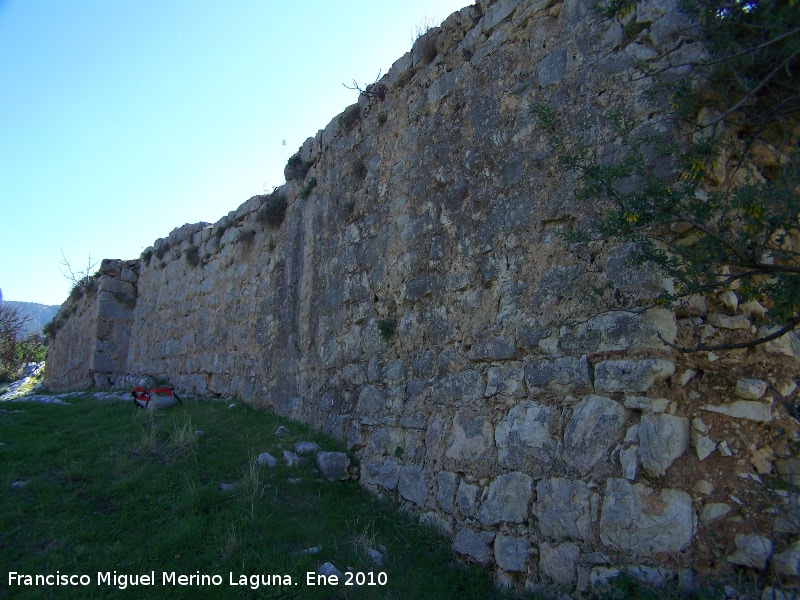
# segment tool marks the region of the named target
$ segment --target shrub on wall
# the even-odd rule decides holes
[[[259,210],[257,216],[258,220],[272,227],[277,228],[282,224],[288,204],[287,198],[284,194],[277,192],[272,192],[266,199]]]
[[[304,186],[299,193],[300,198],[304,200],[307,199],[310,194],[317,184],[316,178],[312,177],[306,181]]]
[[[288,161],[284,171],[284,175],[287,181],[302,181],[305,177],[313,164],[314,163],[303,161],[298,152],[296,153]]]

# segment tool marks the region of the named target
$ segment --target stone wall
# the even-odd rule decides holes
[[[633,121],[636,131],[666,131],[662,105],[647,99],[637,61],[696,56],[702,50],[674,9],[656,2],[638,4],[639,35],[629,39],[618,21],[601,19],[582,1],[501,0],[468,6],[428,33],[380,80],[387,93],[364,96],[303,145],[286,174],[289,181],[270,197],[255,196],[214,224],[184,225],[146,250],[138,267],[135,304],[128,322],[125,303],[114,305],[116,361],[105,362],[111,343],[91,354],[91,340],[109,332],[93,322],[93,300],[69,317],[56,339],[48,363],[48,383],[59,387],[120,381],[137,374],[167,379],[183,391],[213,396],[234,396],[330,431],[361,459],[361,482],[374,492],[394,497],[450,533],[455,551],[497,569],[500,582],[588,589],[623,564],[635,565],[634,576],[673,577],[720,569],[721,557],[741,565],[760,553],[780,562],[799,526],[789,492],[763,484],[780,469],[788,479],[797,467],[798,427],[790,413],[799,342],[792,334],[759,349],[681,356],[660,341],[684,343],[700,327],[706,341],[737,340],[756,332],[764,307],[738,304],[735,293],[719,298],[694,298],[683,308],[599,312],[590,289],[610,282],[629,308],[668,284],[650,272],[634,270],[626,260],[631,248],[600,242],[570,247],[557,233],[576,225],[592,228],[602,208],[577,201],[575,175],[564,171],[527,107],[541,101],[568,116],[574,133],[588,133],[599,157],[615,151],[620,141],[607,116],[613,108]],[[282,195],[289,203],[283,220],[271,220],[264,208]],[[429,43],[438,49],[431,63]]]
[[[139,260],[124,261],[107,259],[102,261],[98,274],[86,279],[78,285],[53,319],[54,338],[49,348],[45,384],[53,390],[73,389],[94,386],[106,387],[113,384],[125,372],[133,313],[137,295],[136,283],[138,278]]]

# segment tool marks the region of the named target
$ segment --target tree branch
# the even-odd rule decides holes
[[[717,351],[749,348],[754,347],[781,337],[796,328],[800,323],[800,316],[796,316],[788,321],[785,325],[775,332],[764,337],[752,341],[732,344],[727,344],[713,345],[709,346],[701,344],[691,347],[683,347],[669,342],[664,339],[660,333],[657,334],[660,340],[666,345],[674,350],[683,354],[704,351]]]

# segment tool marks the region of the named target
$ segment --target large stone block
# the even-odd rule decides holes
[[[584,474],[589,473],[598,462],[608,456],[611,447],[623,438],[625,431],[625,424],[629,413],[621,404],[607,397],[590,395],[579,402],[575,407],[571,418],[565,429],[563,459]]]
[[[362,484],[370,484],[379,485],[388,489],[395,489],[397,485],[400,471],[400,464],[394,459],[387,459],[384,463],[362,462],[361,480]]]
[[[554,359],[541,359],[528,364],[525,369],[525,380],[530,394],[535,394],[537,390],[551,388],[568,390],[575,389],[590,385],[588,363],[586,358],[563,357]]]
[[[584,354],[603,351],[624,350],[634,347],[665,348],[662,338],[670,343],[674,342],[677,334],[677,324],[673,313],[665,309],[655,308],[642,314],[627,312],[613,312],[596,316],[575,328],[564,332],[561,336],[559,344],[564,351],[571,354]]]
[[[556,442],[550,434],[551,408],[532,401],[525,401],[512,408],[498,425],[495,432],[495,440],[497,445],[499,462],[504,466],[515,469],[524,469],[533,474],[541,473],[545,465],[551,462],[556,448]]]
[[[538,521],[538,527],[544,536],[555,539],[565,539],[588,540],[591,522],[590,499],[589,489],[584,482],[562,478],[552,478],[539,481],[536,486],[537,499],[534,510]]]
[[[437,487],[436,498],[439,505],[444,512],[451,513],[454,509],[454,499],[456,491],[458,487],[458,474],[446,471],[441,471],[436,475],[435,480]]]
[[[481,488],[478,486],[462,480],[459,485],[456,495],[456,502],[462,515],[468,518],[474,517],[478,512],[480,504]]]
[[[315,459],[316,464],[321,476],[331,481],[342,478],[347,475],[347,470],[350,465],[350,461],[346,454],[339,452],[323,452],[317,452]]]
[[[696,517],[690,495],[679,489],[665,489],[658,493],[643,484],[632,484],[626,480],[611,478],[607,482],[601,513],[599,532],[601,541],[623,551],[642,556],[651,556],[661,552],[671,553],[680,552],[689,546],[696,530]]]
[[[513,472],[497,477],[490,486],[488,494],[479,511],[477,517],[484,525],[489,526],[495,525],[501,522],[516,523],[524,523],[528,517],[528,505],[532,496],[532,487],[533,479],[524,473]]]
[[[468,370],[455,374],[449,374],[439,379],[434,383],[432,393],[432,398],[436,403],[461,406],[465,403],[482,398],[486,385],[484,378],[478,371],[472,370]]]
[[[663,413],[659,414],[643,414],[638,431],[639,445],[638,453],[643,467],[648,474],[654,477],[663,476],[676,459],[683,455],[688,447],[690,437],[689,422],[687,418]]]
[[[490,419],[482,415],[474,415],[460,411],[454,416],[452,430],[448,442],[448,447],[445,455],[445,459],[452,459],[454,465],[460,468],[456,470],[467,470],[478,463],[487,461],[491,450],[494,431]]]
[[[595,378],[594,385],[596,390],[609,393],[618,392],[646,392],[657,381],[665,379],[675,373],[675,364],[663,359],[646,359],[637,361],[628,359],[603,361],[595,366]]]
[[[425,506],[428,494],[428,488],[425,474],[420,466],[411,464],[404,466],[399,470],[398,485],[398,491],[403,498],[413,502],[421,507]]]
[[[452,549],[458,553],[470,557],[482,565],[486,566],[492,562],[493,556],[492,550],[481,537],[480,535],[471,529],[465,527],[458,532],[452,543]]]
[[[494,549],[495,561],[500,568],[506,571],[525,572],[527,560],[530,553],[530,544],[526,537],[521,537],[509,536],[501,533],[496,536],[494,544]]]
[[[540,560],[539,564],[542,574],[551,579],[556,583],[562,585],[574,585],[577,580],[577,568],[580,555],[580,550],[577,545],[570,543],[566,543],[555,546],[552,546],[548,543],[543,543],[539,546]]]

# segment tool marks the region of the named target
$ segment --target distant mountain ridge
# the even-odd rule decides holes
[[[21,334],[23,337],[36,332],[40,332],[45,325],[50,322],[57,312],[60,306],[56,305],[45,305],[37,303],[12,301],[4,301],[2,297],[2,293],[0,290],[0,305],[6,306],[17,309],[21,315],[28,317],[29,320],[24,324]]]

